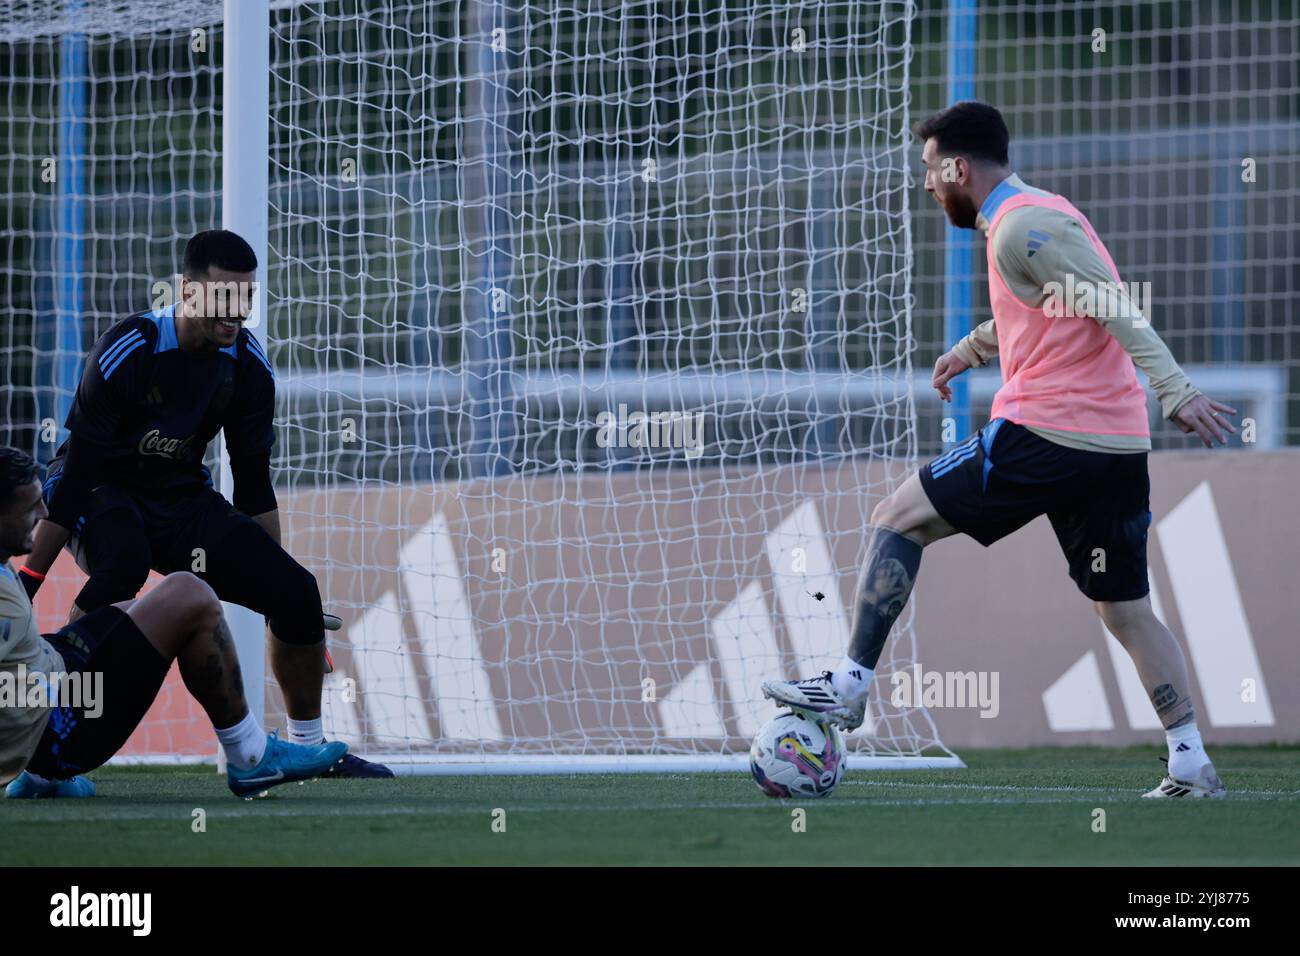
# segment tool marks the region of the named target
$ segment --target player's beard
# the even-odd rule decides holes
[[[233,337],[230,337],[230,332],[219,324],[221,320],[213,318],[210,325],[212,341],[220,345],[228,345],[233,343],[238,338],[238,334],[242,326],[242,322],[237,323],[235,328]]]
[[[978,214],[978,209],[967,195],[955,192],[940,200],[947,217],[954,226],[965,229],[975,229]]]

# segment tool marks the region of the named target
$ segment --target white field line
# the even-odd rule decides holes
[[[840,787],[851,786],[880,787],[894,789],[939,789],[1012,792],[1114,793],[1122,794],[1135,792],[1124,788],[1084,787],[1079,786],[1057,787],[1011,785],[985,785],[958,783],[918,783],[898,781],[846,780],[840,783]],[[1229,788],[1229,796],[1238,795],[1282,797],[1292,797],[1300,795],[1300,790],[1257,790]]]
[[[311,818],[409,816],[479,816],[490,820],[492,808],[432,807],[423,806],[378,808],[370,810],[359,808],[308,809],[306,804],[297,803],[292,807],[260,807],[235,810],[208,810],[207,820],[255,819],[261,817],[306,819]],[[530,813],[569,814],[577,817],[584,813],[653,812],[687,810],[761,810],[766,808],[764,804],[747,803],[711,804],[658,804],[609,806],[593,805],[506,805],[504,809],[511,814]],[[145,811],[123,808],[125,812],[94,814],[48,812],[22,822],[29,825],[40,822],[125,822],[170,821],[186,825],[192,820],[189,809],[172,812]],[[1012,804],[1025,805],[1024,800],[967,800],[924,799],[920,800],[833,800],[835,806],[861,806],[865,807],[898,806],[914,807],[927,806]],[[832,802],[783,800],[772,802],[771,808],[794,807],[815,808]],[[1090,801],[1047,798],[1028,802],[1050,804],[1085,803]]]
[[[1070,797],[964,799],[960,798],[878,799],[781,800],[768,803],[746,802],[709,802],[599,805],[595,804],[504,804],[508,813],[539,813],[579,815],[586,813],[655,812],[693,810],[756,810],[801,807],[805,809],[844,807],[1009,806],[1084,804],[1096,803],[1094,792]],[[368,808],[322,808],[297,800],[281,805],[268,805],[272,801],[254,801],[255,805],[206,808],[208,819],[305,818],[332,818],[406,816],[480,816],[490,818],[493,807],[486,804],[479,807],[452,807],[417,804]],[[77,811],[70,807],[65,812],[43,803],[40,815],[26,818],[21,823],[74,822],[168,821],[189,825],[192,808],[180,805],[175,809],[124,806],[110,810]],[[1136,800],[1140,799],[1139,791],[1113,791]]]

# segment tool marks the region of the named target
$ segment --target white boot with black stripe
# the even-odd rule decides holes
[[[795,681],[771,680],[763,682],[762,691],[765,697],[774,700],[780,705],[815,718],[823,718],[846,732],[851,732],[861,726],[865,719],[867,697],[865,693],[856,700],[850,700],[840,694],[832,682],[832,673],[827,671],[818,677]]]
[[[1206,763],[1200,769],[1194,779],[1187,780],[1175,778],[1167,774],[1159,786],[1144,794],[1144,798],[1213,798],[1217,799],[1226,797],[1227,792],[1225,787],[1218,777],[1211,763]]]
[[[1207,754],[1194,717],[1190,713],[1181,719],[1180,725],[1166,730],[1166,739],[1169,757],[1161,759],[1167,762],[1167,773],[1160,785],[1143,795],[1148,798],[1221,798],[1226,796],[1226,789],[1216,774]]]

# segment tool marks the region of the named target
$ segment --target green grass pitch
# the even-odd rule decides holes
[[[730,864],[999,865],[1294,865],[1300,862],[1300,747],[1211,747],[1230,796],[1222,801],[1140,800],[1139,794],[1157,783],[1163,771],[1154,747],[1126,749],[1077,748],[963,752],[966,770],[850,771],[832,798],[819,801],[776,801],[761,795],[747,774],[407,778],[385,781],[319,781],[284,787],[252,803],[233,798],[212,768],[104,768],[94,774],[100,796],[86,801],[0,802],[0,865],[490,865],[535,864],[726,865]],[[795,807],[806,810],[806,832],[792,831]],[[206,810],[206,833],[192,831],[195,808]],[[1104,834],[1093,830],[1094,808],[1106,810]],[[505,810],[505,832],[493,832],[493,810]]]

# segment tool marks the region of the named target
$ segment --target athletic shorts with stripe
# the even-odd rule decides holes
[[[929,462],[919,470],[923,488],[939,515],[953,527],[987,547],[1046,513],[1066,558],[1070,575],[1087,598],[1102,601],[1123,601],[1141,598],[1149,592],[1146,549],[1151,517],[1146,453],[1106,453],[1067,448],[1004,419],[993,419],[975,435]]]
[[[95,681],[101,697],[95,703],[83,699],[76,705],[62,705],[51,709],[45,730],[27,769],[46,778],[64,779],[96,769],[118,752],[137,728],[157,696],[171,665],[152,645],[126,612],[113,605],[92,612],[52,634],[43,635],[46,641],[60,653],[69,674],[81,672],[83,682]],[[94,703],[93,711],[84,705]]]

